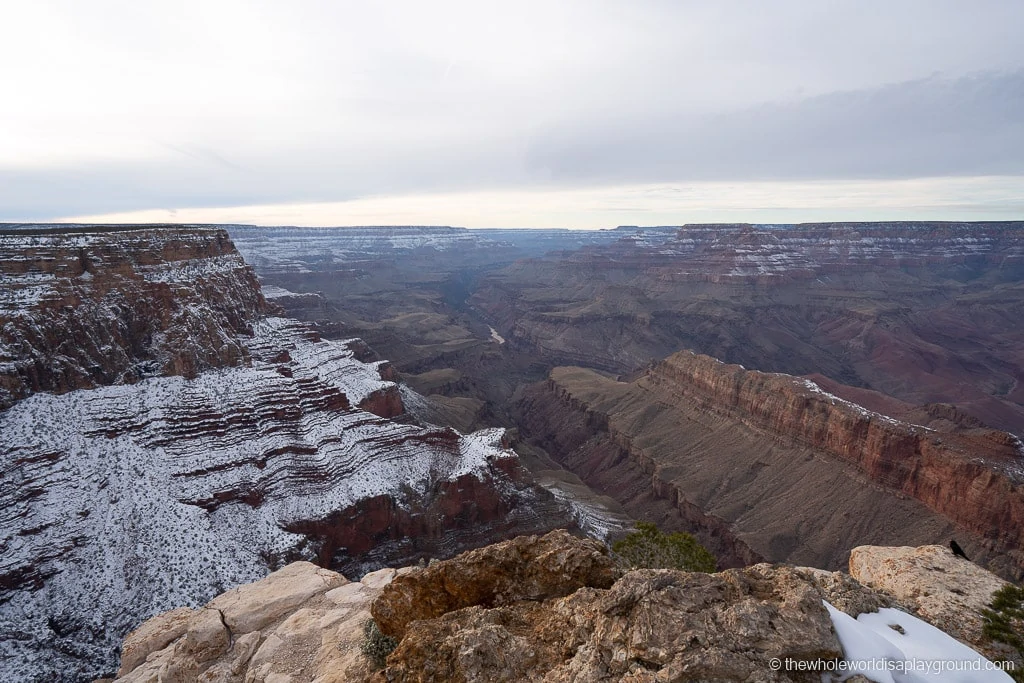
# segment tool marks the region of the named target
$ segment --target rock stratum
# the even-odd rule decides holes
[[[630,382],[618,381],[589,369],[564,367],[553,370],[548,380],[523,391],[518,403],[522,432],[597,490],[617,498],[634,516],[667,520],[668,524],[693,531],[718,554],[724,566],[741,566],[759,558],[832,568],[842,567],[851,548],[861,545],[911,545],[958,540],[974,557],[1010,577],[1024,576],[1024,447],[1014,435],[985,428],[957,426],[935,410],[931,421],[918,424],[897,420],[828,393],[809,379],[749,370],[689,352],[679,352]]]
[[[62,393],[76,389],[132,382],[154,375],[194,376],[205,369],[244,364],[246,351],[236,336],[251,332],[252,321],[268,310],[252,269],[242,259],[223,229],[138,228],[132,229],[95,227],[0,230],[0,410],[35,391]]]
[[[269,316],[255,279],[221,231],[178,228],[4,235],[4,248],[13,254],[20,239],[27,264],[19,275],[4,262],[5,283],[28,294],[6,313],[5,338],[23,341],[5,346],[14,401],[0,416],[0,678],[29,681],[79,681],[114,672],[120,638],[145,618],[173,607],[200,605],[227,588],[256,580],[286,562],[305,558],[356,576],[382,566],[453,553],[517,533],[543,530],[566,523],[566,508],[533,482],[496,428],[463,435],[447,427],[420,426],[404,413],[402,394],[386,361],[362,362],[368,351],[358,340],[324,341],[305,324]],[[85,254],[86,269],[58,266],[66,257],[42,258],[40,244],[51,254]],[[94,355],[78,335],[106,334]],[[109,359],[102,375],[79,372]],[[195,356],[191,349],[209,347],[221,352]],[[57,369],[50,375],[32,373],[41,365]]]
[[[542,537],[523,537],[466,553],[428,567],[378,571],[356,583],[307,563],[292,564],[259,582],[227,592],[197,610],[174,610],[151,619],[126,638],[118,680],[127,683],[172,683],[201,680],[231,683],[339,683],[521,681],[762,681],[769,683],[823,680],[820,673],[773,670],[771,658],[834,663],[848,656],[823,601],[851,617],[883,611],[892,624],[915,614],[930,621],[936,610],[919,609],[912,596],[928,596],[928,605],[957,608],[967,621],[980,616],[972,601],[987,601],[999,579],[942,548],[857,548],[857,571],[871,570],[876,587],[868,588],[847,574],[803,567],[763,564],[711,574],[661,570],[620,571],[601,544],[557,531]],[[398,644],[379,671],[362,652],[363,626],[371,616]],[[962,600],[963,588],[942,579],[946,573],[970,580],[969,605]],[[961,641],[984,650],[993,644],[957,634]],[[886,589],[895,588],[904,602]]]
[[[1024,436],[1024,249],[1024,223],[841,223],[774,226],[730,225],[685,225],[668,241],[629,236],[619,241],[520,261],[479,278],[468,299],[513,347],[562,365],[578,365],[624,374],[685,348],[757,369],[800,375],[818,373],[843,384],[881,392],[911,404],[948,403],[990,425]]]

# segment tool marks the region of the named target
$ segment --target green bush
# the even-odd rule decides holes
[[[1012,671],[1008,671],[1012,678],[1020,683],[1024,683],[1024,667],[1019,664],[1024,661],[1024,587],[1009,584],[994,593],[989,608],[982,611],[984,623],[983,634],[992,641],[1003,643],[1017,650],[1018,656],[1018,666]]]
[[[387,657],[394,651],[398,644],[396,639],[383,634],[373,619],[367,619],[363,624],[364,639],[361,645],[361,651],[373,664],[379,670],[385,666]]]
[[[687,571],[714,572],[717,564],[715,557],[690,534],[683,532],[665,533],[660,531],[655,524],[647,522],[636,522],[636,531],[613,544],[612,549],[629,568],[676,569]]]

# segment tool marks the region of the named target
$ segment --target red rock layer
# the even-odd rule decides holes
[[[269,310],[252,269],[246,265],[223,230],[176,227],[124,229],[21,230],[0,232],[0,409],[35,391],[65,392],[74,389],[137,381],[144,376],[177,375],[192,377],[204,369],[236,365],[247,361],[244,348],[234,336],[251,332],[251,323]]]
[[[1018,566],[1024,567],[1024,486],[1021,482],[1024,471],[1024,453],[1015,437],[993,430],[971,435],[942,433],[888,418],[822,392],[806,382],[789,376],[751,371],[688,352],[680,352],[649,371],[648,379],[687,401],[773,433],[796,439],[857,466],[874,482],[912,497],[964,528],[992,541],[997,547],[1015,554]]]

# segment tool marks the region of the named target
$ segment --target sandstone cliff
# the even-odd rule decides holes
[[[1024,567],[1021,536],[1024,525],[1024,452],[1015,436],[986,429],[946,432],[898,421],[832,396],[807,379],[752,371],[683,351],[660,363],[632,382],[619,382],[581,368],[556,368],[548,381],[530,388],[518,401],[523,432],[597,489],[617,498],[636,516],[657,515],[666,503],[680,512],[676,526],[697,532],[710,546],[744,547],[767,559],[837,568],[843,565],[849,548],[863,544],[908,544],[946,542],[953,536],[1000,572],[1019,577]]]
[[[197,610],[175,610],[151,619],[125,639],[118,682],[147,683],[210,680],[243,683],[454,681],[628,681],[639,683],[673,680],[786,682],[823,680],[819,673],[773,670],[771,658],[833,663],[848,656],[823,600],[851,617],[886,609],[890,624],[908,620],[918,605],[863,586],[845,573],[765,564],[708,575],[667,570],[637,570],[621,574],[602,545],[557,531],[542,537],[520,537],[420,569],[383,570],[355,583],[305,563],[290,565],[260,582],[228,592]],[[360,650],[363,623],[372,615],[383,631],[396,637],[397,646],[378,672]],[[933,604],[956,597],[956,587],[911,570],[902,582],[918,595],[933,595]],[[905,558],[919,549],[858,548],[860,562],[879,552]],[[961,560],[941,548],[931,553],[930,563],[951,569]],[[986,584],[998,580],[972,564],[958,574]],[[888,576],[903,577],[899,568],[874,566]],[[971,606],[961,606],[964,617],[978,616]],[[922,608],[920,615],[929,619],[934,613]]]

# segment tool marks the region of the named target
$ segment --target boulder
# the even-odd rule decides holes
[[[991,602],[992,594],[1008,582],[966,559],[955,556],[948,547],[936,545],[917,547],[859,546],[850,551],[849,573],[863,585],[885,592],[915,610],[925,620],[958,639],[972,645],[983,644],[981,611]]]
[[[125,637],[122,647],[119,675],[123,675],[131,671],[144,662],[150,653],[161,650],[185,633],[190,619],[195,611],[188,608],[177,608],[158,615],[148,620]]]
[[[619,574],[605,546],[597,541],[575,537],[563,530],[555,530],[543,536],[524,536],[464,553],[456,557],[412,572],[393,581],[373,604],[372,614],[384,635],[401,638],[410,622],[438,617],[452,611],[475,605],[494,607],[526,600],[541,600],[567,595],[583,587],[609,588]]]
[[[342,576],[307,562],[295,562],[257,582],[230,590],[198,610],[178,609],[151,618],[127,638],[117,681],[136,683],[182,683],[200,680],[227,683],[248,683],[255,681],[342,683],[365,681],[373,674],[373,667],[359,649],[363,638],[363,625],[370,617],[369,604],[392,579],[410,571],[386,569],[366,575],[361,582],[350,582]]]
[[[209,603],[208,607],[219,610],[223,615],[225,625],[236,633],[245,633],[263,628],[267,624],[292,611],[315,595],[324,593],[348,582],[343,576],[307,562],[295,562],[271,574],[261,581],[240,586],[217,597]]]

